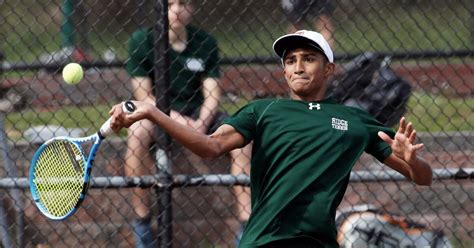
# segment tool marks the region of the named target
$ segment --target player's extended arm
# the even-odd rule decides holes
[[[423,148],[424,144],[415,144],[416,137],[416,133],[411,122],[407,124],[403,116],[400,120],[400,126],[393,140],[386,134],[382,132],[378,133],[379,137],[389,144],[392,149],[392,154],[384,160],[384,164],[399,172],[419,185],[431,185],[432,181],[432,170],[428,164],[421,158],[417,156],[417,151]]]
[[[221,126],[211,135],[205,135],[186,125],[180,124],[161,111],[152,104],[138,101],[133,101],[137,109],[131,114],[125,114],[121,108],[121,104],[115,105],[109,113],[111,115],[111,129],[118,130],[123,127],[128,127],[137,121],[144,119],[148,119],[158,125],[173,138],[199,156],[206,158],[214,158],[226,153],[234,149],[243,147],[245,144],[245,138],[231,126],[225,124]]]

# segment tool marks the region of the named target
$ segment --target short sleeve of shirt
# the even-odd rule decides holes
[[[242,108],[234,114],[225,120],[224,119],[224,123],[232,126],[246,139],[246,143],[250,143],[253,139],[255,135],[256,125],[257,125],[255,105],[251,103]]]
[[[367,113],[362,115],[362,117],[366,123],[367,130],[370,136],[370,142],[365,151],[375,157],[378,161],[383,162],[392,152],[390,146],[378,136],[378,132],[380,131],[384,132],[392,138],[395,136],[395,132],[392,129],[385,126]]]
[[[148,76],[152,67],[151,63],[148,59],[148,53],[153,52],[153,50],[149,43],[148,36],[150,29],[148,28],[143,28],[134,32],[131,36],[128,42],[128,50],[129,58],[126,64],[126,69],[129,75],[133,77],[136,76],[141,77]]]

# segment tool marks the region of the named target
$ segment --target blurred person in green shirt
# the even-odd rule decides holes
[[[167,54],[170,62],[170,89],[162,94],[168,94],[171,108],[170,117],[181,124],[186,125],[203,134],[212,133],[221,123],[227,114],[218,111],[219,104],[222,93],[219,84],[219,54],[217,42],[214,37],[202,30],[189,24],[195,7],[192,1],[168,0],[169,38],[170,49]],[[135,99],[155,105],[154,76],[154,37],[152,28],[142,28],[133,33],[129,41],[129,59],[126,65],[127,72],[131,77],[131,82]],[[129,128],[128,147],[125,159],[125,169],[126,175],[131,176],[154,174],[152,167],[154,161],[150,153],[150,147],[155,142],[154,133],[155,126],[150,120],[142,120]],[[150,225],[150,198],[148,189],[134,189],[133,205],[137,218],[133,223],[137,247],[148,247],[152,241]],[[250,157],[250,147],[229,151],[232,160],[231,171],[234,175],[244,173],[249,175]],[[243,187],[234,187],[239,221],[245,224],[250,213],[250,195]]]

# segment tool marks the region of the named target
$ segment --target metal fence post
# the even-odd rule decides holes
[[[8,248],[13,246],[13,244],[9,233],[7,220],[8,214],[5,210],[3,202],[0,202],[0,238],[2,245]],[[2,158],[7,168],[11,166],[11,161],[6,150],[6,145],[2,145],[7,143],[7,141],[4,135],[4,130],[2,129],[0,132],[0,145],[2,146],[0,149],[2,153]],[[3,76],[3,55],[0,51],[0,65],[2,65],[0,68],[0,80]],[[0,124],[1,124],[0,128],[3,128],[3,121],[5,113],[0,112]],[[2,198],[4,197],[2,194]]]
[[[168,12],[168,0],[156,0],[155,5],[156,21],[154,25],[154,66],[155,88],[156,106],[164,112],[169,114],[170,109],[169,104],[169,98],[167,92],[169,89],[169,60],[167,55],[169,46],[168,31],[169,27]],[[156,192],[158,196],[158,235],[159,247],[166,248],[172,247],[172,177],[169,168],[162,168],[157,157],[157,162],[159,168],[158,173],[161,183],[157,188]],[[165,157],[169,152],[171,141],[170,137],[158,128],[157,142],[159,149],[163,149]],[[169,166],[168,162],[165,166]]]

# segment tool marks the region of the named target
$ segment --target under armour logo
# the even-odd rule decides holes
[[[320,110],[320,105],[318,102],[317,104],[309,103],[309,107],[307,107],[311,110],[313,110],[313,108],[317,108],[315,109]]]

